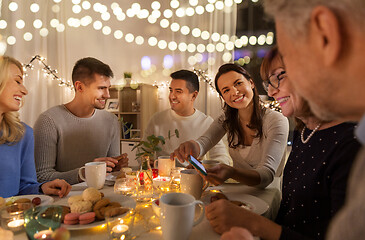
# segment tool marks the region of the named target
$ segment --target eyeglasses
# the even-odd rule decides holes
[[[284,70],[278,73],[274,74],[273,74],[269,76],[267,81],[263,81],[263,86],[266,91],[268,91],[268,88],[270,84],[273,88],[278,89],[280,85],[280,81],[284,79],[286,76],[286,71]]]

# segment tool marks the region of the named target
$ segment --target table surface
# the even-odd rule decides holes
[[[275,178],[273,182],[265,189],[259,189],[239,184],[230,183],[208,188],[207,190],[220,190],[224,193],[242,193],[252,195],[265,201],[269,205],[269,209],[263,214],[266,218],[273,219],[276,217],[279,207],[281,198],[280,185],[280,178]],[[77,230],[71,230],[71,239],[81,240],[100,239],[108,239],[106,224],[101,226],[89,229]],[[203,221],[194,227],[193,228],[192,233],[189,239],[192,240],[196,239],[203,240],[212,240],[219,239],[220,235],[214,232],[205,216]],[[149,231],[141,233],[136,239],[143,240],[149,240],[162,239],[162,235],[161,230],[156,230],[154,229]],[[68,197],[81,194],[86,187],[86,183],[79,183],[81,184],[74,185]],[[14,240],[26,240],[28,239],[24,231],[15,235]],[[113,187],[109,186],[104,186],[103,190],[99,190],[105,194],[113,192]],[[153,216],[152,206],[150,206],[144,210],[147,215]],[[61,199],[57,197],[54,197],[54,204],[57,204]]]

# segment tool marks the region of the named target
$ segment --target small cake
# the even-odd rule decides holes
[[[78,201],[71,204],[73,205],[70,205],[71,213],[81,213],[90,212],[92,209],[93,204],[89,201],[81,200],[83,201]]]
[[[83,199],[82,195],[74,195],[76,196],[72,196],[68,198],[68,203],[70,207],[74,202],[82,201]]]
[[[92,204],[94,204],[102,198],[101,195],[101,193],[95,188],[91,187],[84,190],[82,195],[83,199],[83,200],[92,202]]]

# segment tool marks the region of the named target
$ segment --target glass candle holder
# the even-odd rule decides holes
[[[2,209],[0,214],[1,216],[1,225],[4,229],[9,230],[15,233],[24,230],[24,222],[25,224],[24,211],[26,210],[33,207],[33,203],[15,203]]]
[[[24,212],[25,222],[25,229],[29,239],[33,240],[38,239],[50,239],[54,231],[61,226],[62,206],[52,205],[48,206],[39,206],[28,210]]]
[[[171,175],[171,182],[170,186],[172,190],[176,191],[180,191],[180,185],[181,175],[181,171],[187,169],[182,167],[178,167],[173,169],[172,168]]]
[[[135,193],[136,189],[136,184],[133,178],[119,178],[121,179],[117,179],[114,185],[114,193],[121,194],[126,195],[124,196],[129,196]]]
[[[130,210],[126,215],[116,216],[109,216],[108,211],[105,212],[105,219],[106,219],[109,238],[111,240],[127,240],[132,238],[132,233],[135,214],[134,210]]]

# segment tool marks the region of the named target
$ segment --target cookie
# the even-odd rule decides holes
[[[77,218],[81,221],[84,221],[90,219],[95,218],[95,213],[93,212],[89,212],[87,213],[82,214]]]
[[[72,213],[83,213],[92,211],[92,203],[89,201],[84,201],[84,200],[82,201],[74,202],[70,207]]]
[[[114,207],[110,209],[107,209],[105,212],[105,217],[112,217],[123,214],[129,211],[129,209],[128,208]]]
[[[68,198],[68,203],[70,207],[74,202],[82,201],[83,199],[82,195],[74,195],[76,196],[72,196]]]
[[[75,225],[79,223],[79,220],[77,219],[75,220],[64,220],[64,224],[67,225]]]
[[[79,224],[82,225],[83,225],[91,223],[95,221],[95,217],[90,219],[84,220],[81,221],[80,219]]]
[[[74,225],[79,223],[79,218],[80,214],[78,213],[69,213],[65,215],[64,220],[64,224],[69,225]]]
[[[64,206],[60,206],[62,207],[62,211],[61,220],[63,223],[66,214],[67,214],[71,212],[70,207]]]
[[[31,200],[27,198],[20,198],[16,200],[15,199],[14,203],[31,203]]]
[[[96,188],[90,187],[86,189],[85,189],[82,194],[83,200],[84,200],[92,202],[92,204],[94,204],[98,201],[102,199],[101,194]]]

